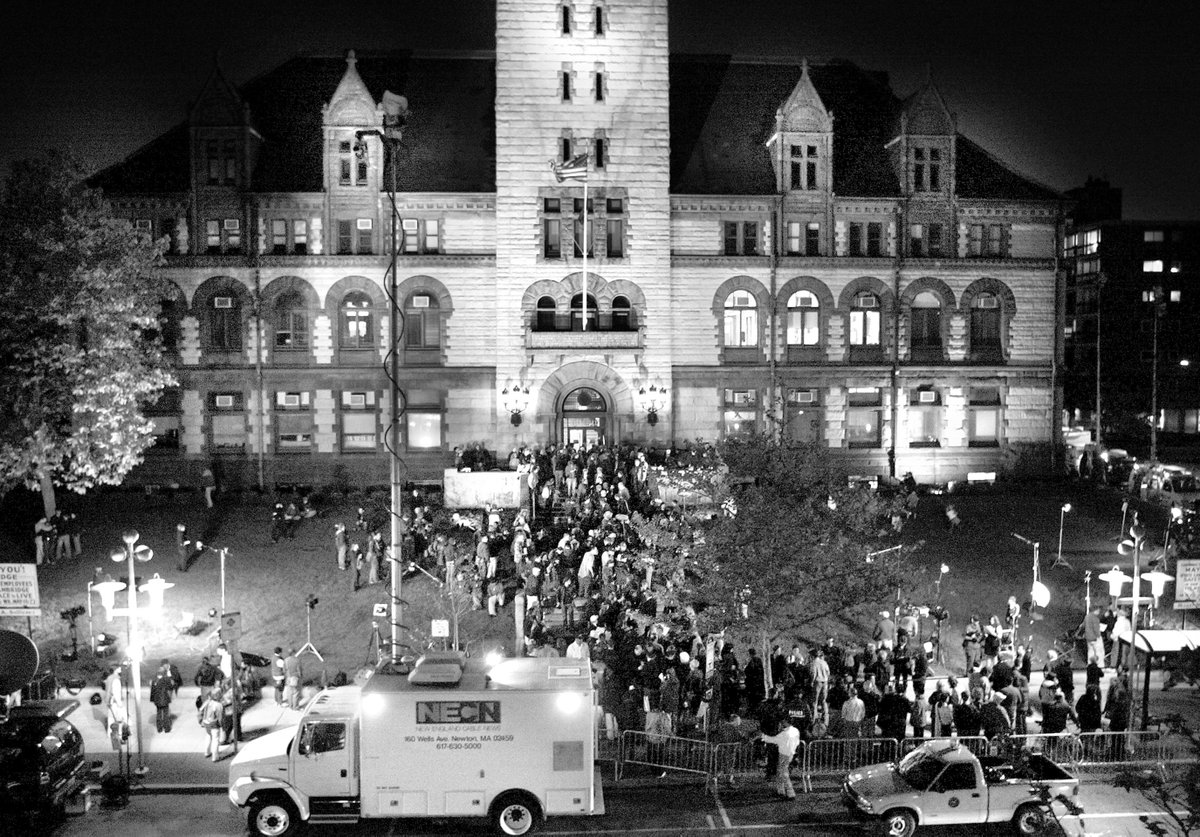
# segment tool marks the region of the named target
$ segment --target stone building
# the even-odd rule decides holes
[[[404,465],[413,478],[434,478],[458,446],[478,441],[503,453],[517,444],[630,440],[662,446],[753,431],[784,434],[836,449],[855,474],[913,473],[921,480],[963,479],[967,473],[1048,467],[1059,407],[1053,375],[1060,312],[1054,265],[1061,196],[1017,173],[965,136],[932,79],[901,99],[884,75],[845,62],[767,61],[668,54],[667,0],[497,0],[495,53],[431,54],[404,51],[295,59],[239,88],[215,69],[184,123],[94,179],[124,216],[151,235],[170,235],[170,253],[161,271],[165,336],[178,358],[181,388],[152,408],[161,441],[138,478],[196,470],[216,461],[228,482],[251,482],[260,459],[267,482],[326,483],[338,465],[354,482],[381,483],[387,479],[388,296],[392,211],[387,186],[396,177],[397,255]],[[378,138],[384,90],[405,94],[412,108],[393,171]],[[588,153],[587,183],[557,179],[550,165]]]

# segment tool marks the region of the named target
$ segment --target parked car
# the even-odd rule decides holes
[[[1177,506],[1183,509],[1192,509],[1194,503],[1200,499],[1200,482],[1194,474],[1181,466],[1169,465],[1157,465],[1148,470],[1142,480],[1140,488],[1140,495],[1143,499],[1167,506]]]
[[[955,740],[934,739],[916,748],[897,763],[876,764],[851,772],[843,784],[843,801],[852,811],[883,822],[889,837],[912,837],[919,825],[979,824],[1010,821],[1021,835],[1044,834],[1046,803],[1039,798],[1044,789],[1051,798],[1074,791],[1079,781],[1042,754],[1019,752],[1011,759],[998,756],[978,757]]]
[[[76,727],[64,718],[80,706],[77,700],[45,700],[29,702],[11,709],[7,717],[0,720],[0,810],[7,813],[20,812],[32,815],[56,817],[62,813],[68,799],[83,789],[86,767],[83,739]]]

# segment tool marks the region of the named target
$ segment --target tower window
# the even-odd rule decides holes
[[[594,34],[598,36],[604,35],[606,26],[604,7],[598,6],[594,7]]]
[[[815,190],[819,188],[818,169],[818,147],[814,145],[790,145],[790,189],[795,190]]]
[[[912,152],[913,190],[923,192],[940,191],[940,170],[941,160],[939,148],[929,147],[915,147]]]
[[[595,75],[595,100],[598,102],[604,101],[604,73],[598,71]]]
[[[571,34],[572,30],[572,10],[569,6],[565,5],[561,8],[561,30],[562,34],[567,35]]]

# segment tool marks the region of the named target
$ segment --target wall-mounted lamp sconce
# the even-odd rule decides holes
[[[640,388],[639,394],[647,413],[647,422],[652,426],[656,425],[658,420],[658,412],[666,403],[666,398],[667,394],[664,387],[657,387],[653,385],[647,388]]]
[[[519,426],[522,421],[522,414],[528,405],[530,389],[516,385],[510,389],[506,387],[501,391],[501,402],[503,406],[510,414],[510,421],[513,426]]]

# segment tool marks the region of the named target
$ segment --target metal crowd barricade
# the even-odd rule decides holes
[[[932,740],[944,740],[956,743],[964,747],[977,757],[981,757],[996,754],[996,745],[983,736],[967,736],[961,737],[951,736],[947,738],[906,738],[899,742],[898,758],[902,758],[915,749]]]
[[[899,751],[898,741],[890,738],[845,738],[841,739],[819,739],[808,742],[804,750],[803,771],[803,787],[806,792],[812,790],[812,777],[817,776],[841,776],[856,768],[871,764],[896,761]]]
[[[1176,761],[1189,761],[1195,756],[1188,752],[1186,747],[1181,749],[1169,748],[1158,731],[1133,731],[1101,732],[1079,734],[1080,759],[1073,763],[1077,771],[1103,771],[1115,766],[1169,763]]]
[[[652,734],[641,731],[626,730],[622,733],[620,751],[616,764],[616,778],[620,779],[620,773],[626,764],[644,765],[663,771],[674,771],[700,775],[707,778],[711,775],[713,764],[713,746],[704,740]]]
[[[741,742],[718,744],[713,747],[713,760],[712,777],[714,782],[719,783],[724,778],[744,777],[761,773],[760,759],[766,759],[766,752],[764,746],[753,740]],[[793,759],[793,764],[803,766],[804,756],[807,744],[801,741]]]

